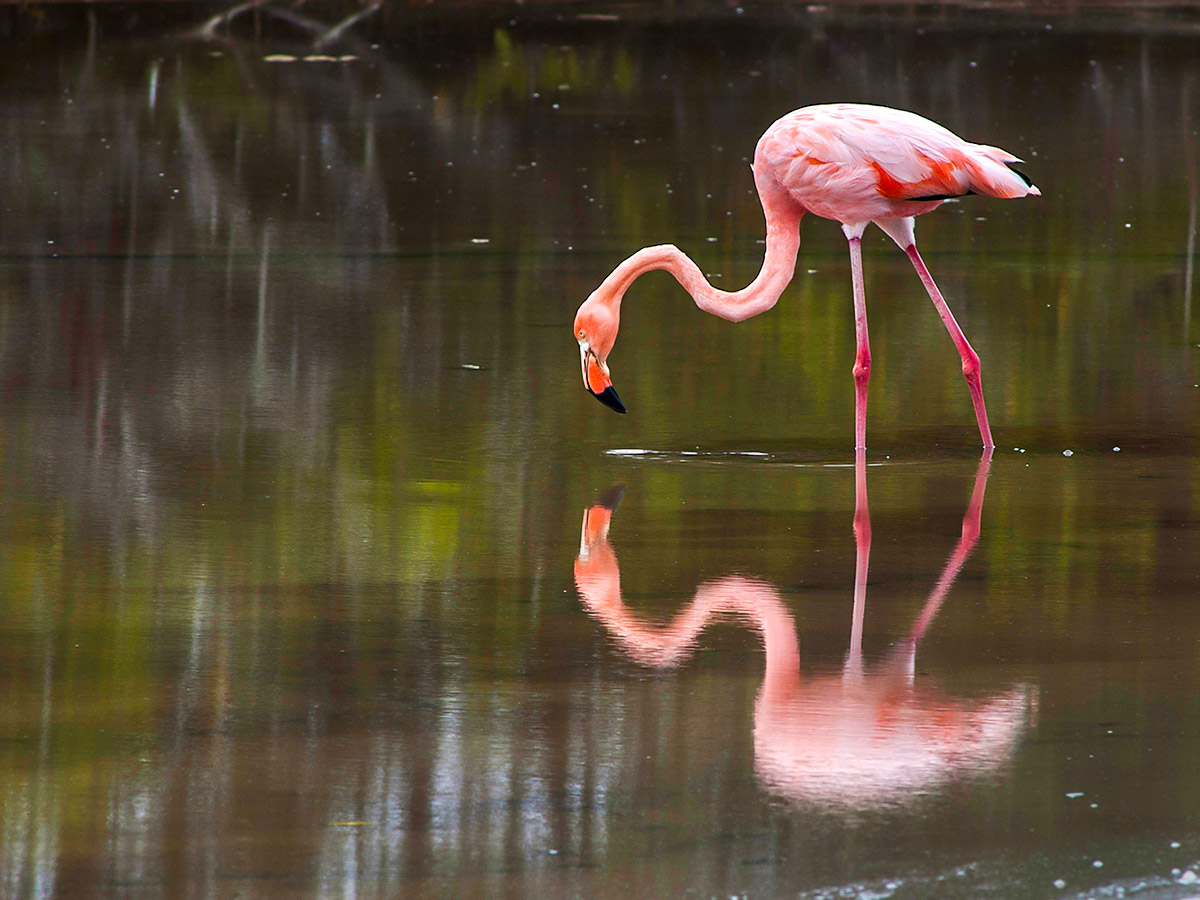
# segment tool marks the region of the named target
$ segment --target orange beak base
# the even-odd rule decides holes
[[[587,388],[601,403],[619,413],[623,414],[627,412],[626,408],[617,394],[607,373],[599,363],[592,352],[586,351],[584,360],[585,380]]]

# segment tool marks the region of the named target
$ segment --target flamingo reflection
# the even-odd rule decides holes
[[[877,666],[863,666],[862,639],[871,534],[867,497],[865,453],[856,454],[856,564],[851,641],[842,670],[836,675],[802,677],[795,622],[774,586],[743,576],[726,576],[698,587],[690,603],[666,625],[650,624],[627,609],[621,595],[619,564],[607,536],[619,496],[610,494],[584,513],[580,552],[575,564],[575,581],[586,610],[607,629],[627,655],[640,664],[662,670],[680,664],[696,649],[698,635],[715,616],[733,616],[758,632],[765,650],[765,674],[754,707],[755,767],[760,780],[773,794],[840,809],[862,809],[905,801],[961,779],[993,771],[1009,759],[1037,706],[1032,689],[1023,685],[979,699],[954,698],[923,679],[914,679],[916,650],[978,540],[991,452],[981,458],[958,542],[910,631]]]

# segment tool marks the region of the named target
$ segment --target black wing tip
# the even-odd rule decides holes
[[[905,198],[913,202],[936,201],[941,201],[960,198],[960,197],[978,194],[973,190],[968,190],[964,192],[956,194],[948,194],[928,195],[917,197]]]
[[[1034,187],[1031,178],[1021,171],[1010,165],[1008,167],[1012,172],[1020,177],[1027,187]]]

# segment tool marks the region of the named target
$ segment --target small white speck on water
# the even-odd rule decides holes
[[[1098,807],[1098,803],[1092,803],[1090,804],[1090,808],[1095,809],[1099,808]]]
[[[482,369],[482,366],[477,364],[462,364],[458,367],[465,370],[472,370],[477,371]]]
[[[1193,870],[1187,870],[1177,877],[1177,883],[1188,885],[1192,885],[1200,883],[1200,876]]]
[[[490,243],[490,239],[486,238],[472,238],[470,243],[477,244],[486,244]]]
[[[706,237],[705,240],[707,242],[715,242],[719,239],[716,237]]]
[[[1171,849],[1180,849],[1182,844],[1178,841],[1171,841],[1169,845]]]
[[[1113,452],[1120,452],[1121,448],[1118,446],[1114,446],[1112,449]]]
[[[808,274],[815,274],[819,271],[816,269],[807,269],[806,272]]]
[[[1069,792],[1065,794],[1066,797],[1072,799],[1079,798],[1084,796],[1084,792],[1080,791],[1075,792]]]
[[[557,855],[559,851],[556,849],[548,849],[548,854],[552,856]]]
[[[1073,456],[1073,452],[1069,449],[1063,451],[1063,456],[1065,457],[1069,457]]]
[[[1094,860],[1091,865],[1095,868],[1102,868],[1104,864],[1102,860]]]
[[[1065,888],[1067,883],[1064,879],[1058,878],[1053,881],[1053,886],[1057,889],[1061,890]]]
[[[1132,224],[1127,222],[1124,226],[1127,229],[1131,229],[1132,225]]]

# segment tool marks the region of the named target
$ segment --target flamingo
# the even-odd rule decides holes
[[[862,646],[871,537],[867,499],[865,451],[856,452],[854,529],[856,560],[850,645],[840,674],[802,673],[795,621],[774,585],[743,575],[728,575],[698,586],[691,599],[669,622],[655,624],[627,607],[622,593],[620,565],[607,535],[620,493],[608,493],[584,513],[580,549],[573,574],[584,609],[607,630],[621,650],[638,664],[661,671],[681,666],[697,648],[702,630],[717,617],[734,616],[757,632],[764,650],[765,672],[755,702],[753,736],[755,768],[760,780],[772,794],[837,810],[861,810],[907,802],[959,779],[992,771],[1008,760],[1036,714],[1038,699],[1032,687],[1020,684],[985,697],[969,699],[950,695],[927,679],[916,679],[916,651],[977,543],[991,454],[986,450],[979,463],[959,539],[912,627],[885,659],[870,667],[863,664]]]
[[[849,243],[857,346],[853,375],[855,386],[855,448],[866,447],[866,401],[871,364],[861,258],[861,238],[869,222],[878,225],[908,256],[960,354],[984,449],[994,448],[981,385],[980,362],[916,249],[914,217],[934,210],[946,200],[972,193],[1007,199],[1041,194],[1028,177],[1011,167],[1022,160],[999,148],[967,142],[943,127],[912,112],[864,104],[839,103],[810,106],[793,111],[774,122],[759,139],[751,169],[766,221],[766,248],[760,273],[747,287],[730,293],[713,287],[692,260],[671,243],[643,248],[619,264],[579,308],[574,321],[585,387],[605,405],[622,414],[627,410],[614,389],[607,360],[617,337],[622,297],[639,276],[651,270],[667,270],[688,291],[700,309],[736,323],[771,309],[793,277],[799,245],[799,225],[806,212],[839,222]]]

